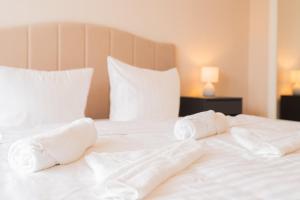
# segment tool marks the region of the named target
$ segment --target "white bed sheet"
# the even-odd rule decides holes
[[[282,158],[272,159],[265,159],[254,157],[234,142],[230,134],[223,134],[205,139],[207,144],[205,156],[189,168],[170,179],[150,194],[147,200],[173,200],[182,199],[186,200],[213,199],[235,199],[239,200],[250,199],[275,199],[296,200],[300,199],[300,151]],[[0,199],[7,200],[75,200],[80,199],[97,200],[97,193],[101,192],[101,188],[97,188],[93,174],[83,159],[69,165],[55,167],[36,173],[25,176],[20,175],[10,169],[7,163],[7,151],[10,144],[19,138],[33,134],[38,134],[55,126],[38,128],[34,130],[2,130],[3,138],[0,142]],[[114,152],[156,148],[174,142],[173,129],[174,121],[156,122],[111,122],[105,120],[96,122],[99,133],[99,139],[95,147],[91,148],[87,153],[92,151],[101,152]],[[259,118],[255,120],[249,120],[242,126],[263,127],[285,131],[300,129],[300,123],[267,120]]]

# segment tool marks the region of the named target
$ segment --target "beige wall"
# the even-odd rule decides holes
[[[251,0],[250,5],[249,35],[249,57],[248,80],[248,105],[249,113],[262,116],[267,116],[272,118],[276,118],[276,111],[277,107],[276,102],[276,92],[277,66],[276,61],[277,51],[276,53],[277,45],[277,0]]]
[[[278,22],[278,95],[287,94],[292,94],[292,89],[291,84],[289,78],[289,73],[291,69],[300,69],[300,8],[300,0],[279,0],[278,11],[278,17],[279,15]]]
[[[249,0],[0,0],[1,5],[0,10],[1,15],[0,20],[0,26],[7,26],[40,22],[55,21],[75,21],[95,23],[118,28],[124,30],[152,39],[165,42],[175,43],[177,47],[177,62],[180,70],[182,82],[182,94],[196,96],[200,94],[200,90],[202,86],[200,82],[200,67],[204,65],[215,65],[220,67],[221,73],[220,81],[217,85],[217,95],[232,96],[243,96],[246,103],[248,87],[247,89],[248,77],[248,36],[249,14]]]

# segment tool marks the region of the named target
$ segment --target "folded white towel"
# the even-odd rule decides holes
[[[265,157],[280,157],[293,152],[300,149],[300,131],[293,132],[287,133],[279,132],[272,130],[268,130],[249,128],[245,128],[233,127],[231,129],[231,133],[235,140],[242,146],[251,152],[251,153]]]
[[[193,140],[188,140],[183,142],[178,143],[153,151],[144,151],[100,154],[94,153],[86,157],[87,162],[97,175],[98,181],[102,183],[99,188],[103,188],[104,190],[99,199],[103,198],[112,199],[120,199],[133,200],[142,199],[145,197],[159,185],[171,177],[183,170],[197,160],[203,155],[202,144],[199,143]]]
[[[182,140],[191,138],[195,139],[199,139],[207,137],[213,135],[222,133],[226,131],[229,127],[226,116],[224,114],[220,113],[215,113],[215,112],[211,110],[209,111],[201,112],[193,115],[187,116],[178,120],[175,124],[174,130],[174,134],[177,140]]]
[[[20,140],[12,144],[9,149],[8,156],[8,160],[11,167],[16,170],[24,173],[35,172],[47,168],[51,167],[57,164],[67,164],[71,162],[75,161],[80,158],[87,148],[93,145],[96,141],[97,133],[93,120],[88,118],[84,118],[75,121],[67,125],[44,134],[40,134],[32,137]]]

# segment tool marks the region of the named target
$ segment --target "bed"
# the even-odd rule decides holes
[[[282,158],[269,160],[259,159],[248,154],[245,150],[235,143],[230,134],[226,133],[221,135],[211,137],[206,139],[208,146],[204,157],[154,190],[147,199],[159,200],[182,199],[284,199],[298,199],[300,182],[300,151]],[[32,200],[73,199],[87,199],[96,200],[101,189],[96,187],[93,173],[83,158],[69,165],[55,167],[23,177],[17,174],[9,168],[6,160],[8,147],[11,142],[27,134],[37,134],[48,126],[34,130],[12,130],[5,132],[4,139],[1,143],[0,165],[1,177],[0,182],[1,188],[0,199],[28,199]],[[175,141],[173,133],[174,120],[145,122],[111,122],[107,120],[97,120],[97,126],[99,137],[97,144],[85,154],[87,155],[91,152],[114,152],[144,149],[154,149],[164,145],[170,144]],[[283,130],[292,130],[300,128],[299,123],[281,121],[279,122],[262,118],[244,121],[250,126],[259,127],[264,126],[279,127]]]
[[[85,66],[93,67],[95,71],[88,101],[87,116],[97,119],[95,123],[98,136],[97,143],[84,154],[88,155],[92,152],[119,152],[146,149],[152,150],[175,142],[173,131],[176,119],[143,121],[115,122],[107,120],[109,112],[109,88],[106,63],[106,57],[111,55],[121,60],[141,67],[165,70],[175,66],[175,47],[170,44],[158,43],[141,38],[132,34],[101,26],[76,23],[53,23],[14,28],[5,28],[0,31],[0,64],[10,66],[47,70],[60,70]],[[148,200],[205,199],[290,199],[300,199],[300,151],[275,159],[264,159],[253,156],[235,142],[230,134],[226,133],[199,140],[207,145],[203,156],[196,162],[163,183],[147,196]],[[10,145],[15,141],[25,137],[39,134],[47,130],[60,126],[62,124],[50,124],[29,129],[13,128],[1,128],[2,139],[0,141],[0,199],[15,200],[23,199],[34,200],[70,200],[81,199],[94,200],[98,199],[102,188],[97,187],[94,175],[83,156],[80,160],[67,165],[59,165],[39,172],[26,175],[21,175],[10,169],[7,160],[7,152]],[[274,120],[242,115],[235,118],[229,118],[234,126],[261,127],[267,127],[281,131],[292,131],[300,129],[300,123]]]

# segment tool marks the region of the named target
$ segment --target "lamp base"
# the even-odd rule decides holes
[[[203,90],[203,96],[206,97],[214,97],[215,95],[215,89],[213,84],[211,83],[206,83]]]
[[[294,88],[293,91],[293,95],[300,96],[300,88]]]
[[[300,84],[299,83],[295,83],[293,86],[293,95],[295,95],[299,96],[300,94]]]

